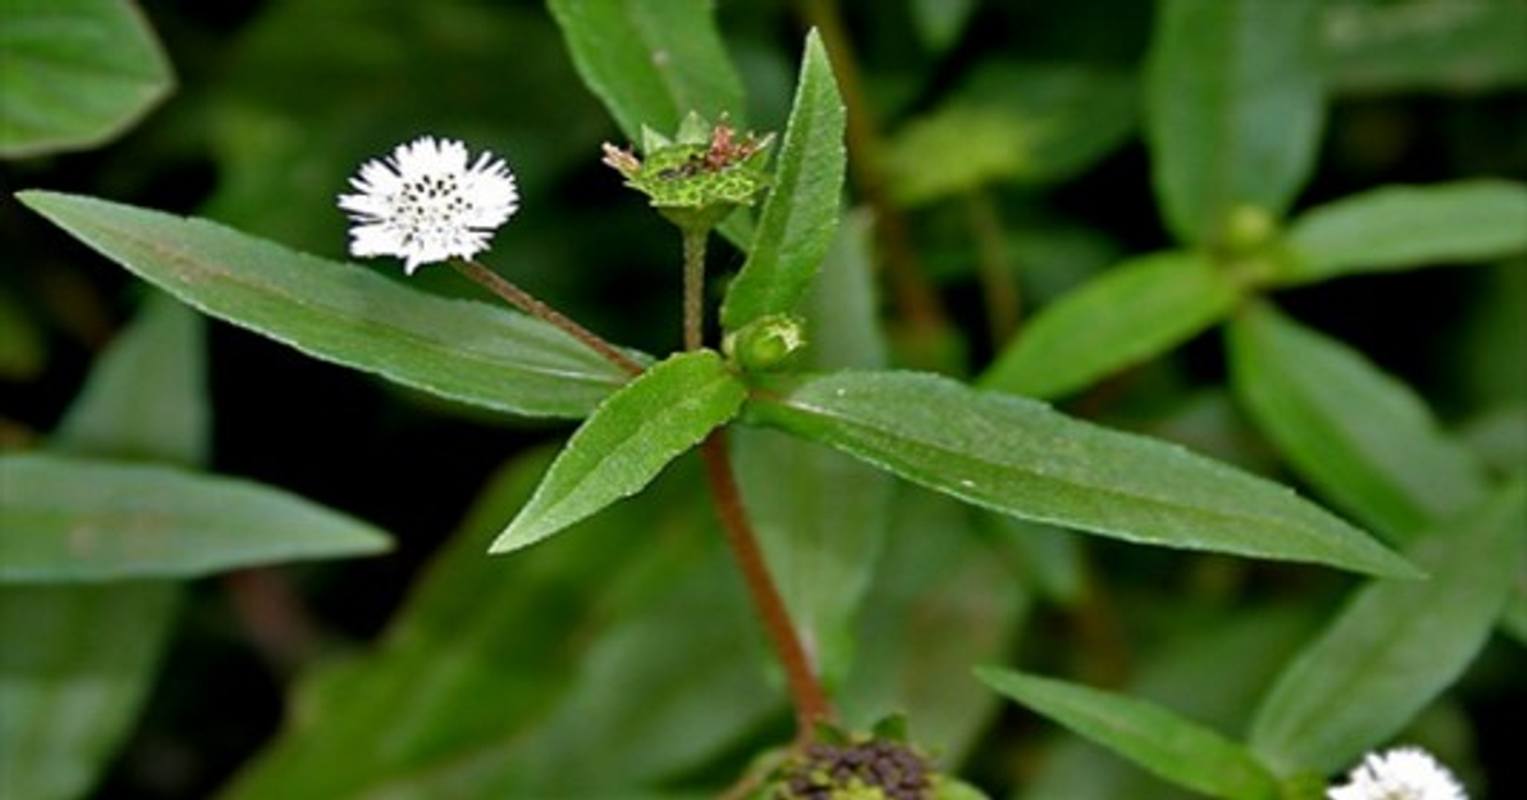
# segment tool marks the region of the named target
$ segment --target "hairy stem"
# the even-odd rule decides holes
[[[707,229],[692,230],[685,228],[683,232],[683,251],[684,257],[683,280],[683,294],[684,348],[689,351],[698,350],[703,344],[703,309],[705,276],[704,263],[709,233]]]
[[[797,742],[803,744],[812,740],[817,722],[832,721],[834,713],[769,572],[745,511],[730,462],[724,430],[717,430],[702,443],[702,454],[709,483],[718,514],[734,556],[742,572],[754,604],[784,670],[792,697],[797,721]]]
[[[458,272],[496,296],[527,314],[555,326],[622,370],[634,376],[643,373],[643,367],[633,359],[605,340],[534,297],[519,287],[478,262],[469,260],[451,260],[451,264]]]

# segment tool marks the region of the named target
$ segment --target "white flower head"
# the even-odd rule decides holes
[[[517,211],[519,197],[515,178],[504,161],[484,151],[469,167],[467,149],[464,143],[425,136],[397,147],[386,160],[368,160],[349,184],[360,193],[340,195],[338,204],[352,219],[350,252],[357,257],[394,256],[404,259],[408,275],[421,265],[458,257],[467,259],[486,249],[493,232]]]
[[[1348,776],[1348,782],[1345,786],[1331,787],[1327,793],[1329,800],[1467,800],[1467,795],[1455,777],[1426,751],[1415,747],[1400,747],[1381,753],[1370,753]]]

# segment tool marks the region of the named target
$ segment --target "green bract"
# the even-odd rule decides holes
[[[653,207],[684,230],[710,230],[739,206],[750,206],[769,184],[769,174],[761,167],[773,134],[758,137],[750,133],[738,138],[735,130],[723,119],[711,125],[692,112],[685,118],[673,140],[648,128],[643,128],[643,160],[629,151],[606,144],[604,162],[621,173],[627,185],[647,195]]]

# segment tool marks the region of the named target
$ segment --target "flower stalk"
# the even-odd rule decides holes
[[[554,309],[480,263],[469,259],[459,259],[449,262],[456,271],[501,299],[528,314],[552,325],[563,331],[594,352],[632,376],[638,375],[644,370],[640,364],[607,341]]]

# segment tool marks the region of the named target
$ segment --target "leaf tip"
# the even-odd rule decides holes
[[[487,551],[489,555],[504,555],[522,549],[544,538],[554,531],[539,530],[530,525],[524,524],[525,517],[521,516],[512,521],[494,540],[490,545]]]

